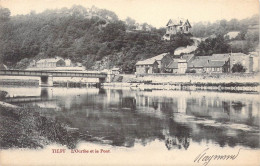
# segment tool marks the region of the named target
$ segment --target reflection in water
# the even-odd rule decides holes
[[[220,146],[226,146],[233,147],[237,145],[254,148],[259,148],[259,102],[256,94],[236,94],[212,92],[163,91],[138,91],[124,90],[102,89],[83,89],[73,88],[69,89],[63,88],[42,88],[40,96],[46,98],[55,98],[55,101],[43,101],[30,103],[45,108],[56,108],[54,111],[44,112],[44,114],[49,114],[57,120],[64,123],[73,128],[78,128],[79,134],[77,139],[87,141],[91,141],[118,146],[132,147],[138,142],[145,146],[150,142],[156,140],[164,141],[167,149],[188,149],[192,142],[206,143],[210,146],[216,144]]]
[[[40,97],[46,99],[44,98],[48,98],[49,97],[48,90],[47,88],[42,88],[41,91]]]

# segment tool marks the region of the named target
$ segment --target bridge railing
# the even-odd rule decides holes
[[[107,76],[107,74],[105,73],[93,73],[71,72],[66,72],[42,71],[38,71],[20,70],[0,70],[0,75],[7,75],[24,76],[51,76],[49,75],[56,77],[83,77],[100,78],[106,78]]]

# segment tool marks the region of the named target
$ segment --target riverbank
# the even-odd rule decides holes
[[[240,83],[259,83],[260,81],[260,73],[222,73],[216,74],[218,73],[212,74],[205,74],[207,73],[201,74],[195,74],[197,73],[189,74],[180,74],[162,73],[159,73],[155,74],[145,74],[141,75],[127,74],[122,74],[115,76],[117,77],[121,77],[120,82],[131,83],[138,82],[138,83],[142,82],[161,83],[229,83],[233,82]],[[117,80],[113,80],[113,82],[118,82]]]
[[[1,126],[0,131],[0,149],[19,148],[42,148],[47,145],[51,143],[57,143],[65,145],[69,148],[74,148],[78,137],[78,133],[73,130],[73,131],[67,126],[54,118],[41,115],[39,111],[34,108],[23,108],[2,102],[0,104],[0,122]]]
[[[114,82],[108,83],[103,83],[102,86],[107,87],[128,87],[142,89],[157,89],[161,90],[165,89],[172,90],[208,90],[221,91],[254,92],[260,92],[259,74],[187,74],[183,75],[163,74],[148,74],[146,75],[124,75],[116,76],[123,82],[117,82],[115,79]]]

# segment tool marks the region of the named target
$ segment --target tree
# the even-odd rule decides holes
[[[0,7],[0,23],[3,22],[8,21],[10,19],[10,15],[11,13],[9,9],[8,8],[4,8]]]
[[[228,41],[224,39],[223,35],[219,35],[215,38],[209,38],[204,41],[201,42],[198,47],[195,51],[195,55],[198,56],[206,56],[218,53],[225,53],[230,52],[230,45],[226,42]]]
[[[100,69],[105,63],[108,56],[110,60],[109,66],[116,66],[120,68],[125,72],[132,73],[135,69],[135,65],[137,61],[146,59],[167,52],[172,52],[179,47],[190,45],[192,41],[188,35],[182,34],[178,34],[173,37],[171,41],[164,41],[160,39],[165,33],[165,28],[157,29],[152,29],[149,33],[141,31],[126,31],[129,27],[125,22],[118,20],[116,15],[112,12],[105,10],[94,9],[91,11],[85,10],[83,7],[75,6],[69,9],[66,8],[54,10],[47,10],[41,13],[34,13],[23,15],[10,16],[8,8],[4,10],[6,21],[0,23],[0,62],[4,62],[8,67],[19,68],[26,68],[33,59],[48,58],[57,56],[70,59],[74,62],[80,62],[89,69]],[[134,24],[134,20],[128,19],[128,24]],[[89,12],[95,12],[95,16],[90,17]]]
[[[241,63],[238,63],[234,64],[231,70],[232,70],[232,73],[236,73],[236,72],[240,73],[244,73],[246,70],[246,69]]]
[[[136,22],[135,20],[129,17],[127,17],[125,21],[128,26],[134,26]]]

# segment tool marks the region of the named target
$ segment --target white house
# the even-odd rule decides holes
[[[163,36],[163,40],[170,40],[170,36],[173,35],[177,34],[178,33],[186,33],[184,34],[190,33],[190,29],[192,28],[187,18],[186,20],[184,19],[177,19],[179,20],[170,19],[167,24],[166,27],[166,34]]]

